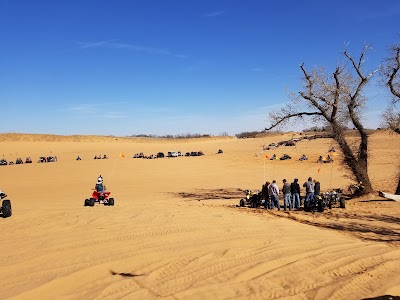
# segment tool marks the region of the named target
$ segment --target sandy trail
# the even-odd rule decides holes
[[[60,158],[57,163],[10,166],[2,167],[0,171],[1,188],[7,192],[12,200],[14,215],[10,218],[0,220],[2,239],[0,255],[0,299],[204,299],[357,299],[388,294],[400,296],[400,248],[394,243],[370,240],[347,235],[334,230],[312,226],[269,213],[258,213],[231,207],[236,202],[235,193],[238,188],[258,188],[264,179],[263,164],[254,155],[268,139],[256,140],[219,139],[207,141],[146,143],[125,141],[102,143],[93,141],[85,142],[14,142],[4,141],[2,149],[10,157],[47,155],[50,151]],[[267,177],[273,172],[277,179],[296,176],[302,181],[307,177],[316,173],[316,164],[312,162],[285,161],[275,166],[267,165]],[[116,201],[116,207],[83,207],[83,200],[89,196],[98,174],[103,176]],[[193,151],[202,150],[207,154],[203,157],[184,157],[175,159],[145,160],[129,158],[136,152],[156,152],[170,150]],[[325,168],[319,178],[325,187],[332,184],[331,177],[337,185],[343,186],[349,182],[340,166],[334,165]],[[217,189],[228,191],[231,199],[198,201],[190,197],[183,197],[184,193],[198,194],[200,190],[212,191]],[[294,149],[281,149],[296,155],[304,151],[315,157],[321,147],[327,148],[331,142],[323,140],[300,144]],[[388,173],[386,161],[375,160],[374,179],[379,186],[387,189],[391,182],[384,181],[385,171],[379,171],[379,164],[384,164]],[[370,213],[378,216],[388,214],[373,202]],[[92,156],[105,153],[111,156],[109,160],[94,161]],[[389,210],[395,215],[399,213],[399,207],[391,206]],[[313,217],[298,213],[298,217],[311,221]],[[84,157],[82,162],[73,161],[77,153]],[[392,137],[379,135],[375,139],[392,139]],[[223,155],[214,154],[220,148],[225,149]],[[117,158],[120,152],[126,153],[127,158]],[[368,225],[375,226],[372,219]],[[326,215],[335,215],[334,210]]]

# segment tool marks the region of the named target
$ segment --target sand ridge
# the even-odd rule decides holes
[[[276,179],[280,185],[283,178],[290,180],[297,176],[302,183],[309,176],[318,177],[324,190],[334,187],[346,187],[351,181],[338,159],[331,165],[319,165],[314,161],[335,143],[329,139],[302,141],[294,147],[280,147],[274,150],[262,151],[263,145],[290,138],[290,134],[252,139],[220,138],[184,140],[141,141],[112,137],[91,137],[84,141],[71,137],[0,137],[2,154],[9,159],[31,155],[35,163],[0,167],[0,188],[7,192],[12,201],[14,216],[1,220],[2,244],[0,254],[0,298],[25,299],[339,299],[357,299],[390,294],[400,296],[400,280],[397,275],[400,264],[400,250],[397,239],[399,206],[392,202],[361,199],[349,204],[346,211],[333,210],[322,215],[301,212],[279,213],[236,208],[244,188],[258,189],[265,179]],[[371,161],[369,167],[374,188],[393,192],[395,186],[400,138],[378,131],[370,137]],[[103,174],[106,184],[117,202],[115,207],[83,207],[83,200],[89,197],[98,174]],[[132,159],[132,154],[139,152],[152,153],[174,151],[203,151],[205,156],[154,160]],[[52,153],[58,157],[58,163],[37,164],[36,157]],[[267,161],[263,156],[287,153],[294,158],[289,161]],[[108,154],[109,160],[93,160],[93,155]],[[297,160],[304,152],[311,158],[306,163]],[[387,227],[391,234],[385,234],[371,229]],[[74,161],[79,154],[83,161]],[[223,148],[224,154],[215,154]],[[126,158],[118,157],[123,152]]]

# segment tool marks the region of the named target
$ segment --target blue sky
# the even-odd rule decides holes
[[[124,0],[58,1],[0,0],[0,98],[2,110],[0,132],[50,133],[55,134],[98,134],[109,135],[205,133],[209,134],[234,133],[263,129],[267,124],[268,112],[281,107],[289,101],[288,91],[298,91],[301,75],[299,64],[304,62],[308,69],[322,65],[331,71],[343,59],[341,52],[346,48],[356,56],[365,44],[373,45],[373,51],[369,53],[366,68],[372,70],[380,64],[390,44],[397,42],[400,29],[400,0],[377,1],[287,1],[244,1]],[[384,110],[389,94],[374,83],[366,90],[369,99],[365,122],[368,127],[379,127],[379,113]]]

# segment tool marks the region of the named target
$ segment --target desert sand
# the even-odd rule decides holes
[[[220,138],[178,140],[139,139],[132,138],[2,134],[0,138],[1,155],[8,160],[30,156],[34,163],[0,167],[0,188],[7,193],[12,202],[13,216],[0,220],[1,236],[0,259],[0,299],[316,299],[358,299],[400,294],[400,203],[385,200],[377,195],[347,201],[345,209],[334,208],[323,213],[307,213],[303,211],[281,212],[237,207],[245,189],[260,189],[264,181],[276,179],[280,187],[284,178],[291,182],[296,176],[302,184],[309,176],[319,179],[322,191],[332,188],[346,188],[352,181],[340,161],[340,152],[332,164],[316,164],[317,156],[325,154],[334,143],[330,138],[298,142],[296,147],[280,147],[275,150],[262,151],[263,145],[289,139],[293,134],[283,134],[252,139]],[[384,132],[374,132],[370,138],[370,175],[375,191],[382,190],[393,193],[397,183],[396,172],[399,168],[400,137]],[[105,184],[115,199],[115,207],[101,206],[83,207],[84,199],[89,197],[99,173],[104,177]],[[200,151],[206,154],[201,157],[184,157],[149,160],[132,158],[133,154],[140,152],[147,154],[172,151]],[[265,156],[290,154],[294,159],[286,161],[268,161]],[[38,157],[56,155],[59,162],[42,164],[36,163]],[[109,160],[93,160],[94,155],[108,154]],[[310,160],[303,162],[296,160],[305,152]],[[74,160],[79,154],[83,161]],[[224,154],[215,154],[223,148]]]

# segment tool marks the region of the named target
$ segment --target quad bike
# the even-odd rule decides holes
[[[313,211],[323,212],[325,208],[326,204],[323,198],[319,195],[315,196],[309,200],[304,202],[304,211],[308,212]]]
[[[248,205],[252,208],[257,208],[263,205],[266,209],[268,203],[264,200],[262,199],[262,195],[261,191],[257,191],[245,190],[246,196],[245,198],[240,200],[239,205],[240,207],[244,207],[247,205]]]
[[[2,217],[5,218],[9,217],[13,214],[12,213],[11,201],[6,199],[7,200],[2,200],[3,199],[7,197],[7,195],[3,192],[0,189],[0,199],[2,201],[0,209],[0,213],[2,213]]]
[[[114,198],[109,198],[109,196],[111,192],[107,191],[98,192],[93,190],[92,197],[88,199],[85,199],[84,204],[84,206],[94,206],[95,203],[103,204],[106,206],[114,206]]]
[[[323,193],[322,196],[324,202],[326,206],[330,209],[331,209],[335,206],[339,205],[340,208],[345,208],[345,200],[342,196],[343,191],[341,190],[343,189],[334,189],[334,190],[327,192]]]
[[[355,184],[351,184],[348,188],[348,193],[354,197],[356,197],[362,195],[364,188],[364,187],[361,181]]]
[[[292,157],[287,154],[283,154],[280,158],[280,160],[285,160],[292,159],[290,158]]]
[[[41,157],[38,159],[38,163],[46,163],[47,162],[47,158],[45,157]]]

